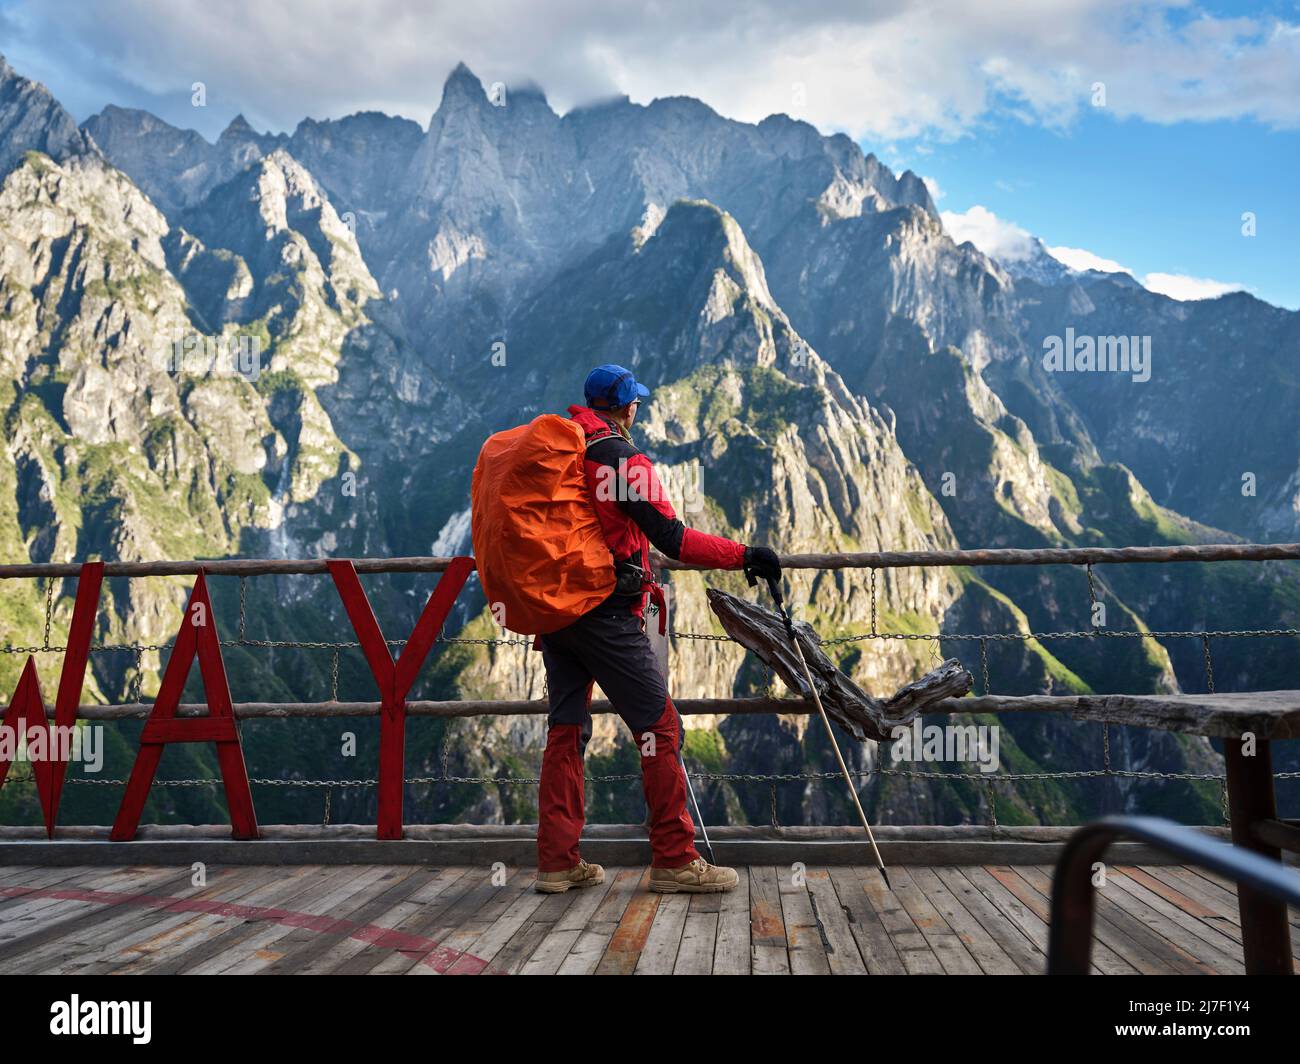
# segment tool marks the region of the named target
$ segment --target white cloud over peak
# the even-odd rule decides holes
[[[1173,273],[1153,272],[1143,276],[1118,262],[1084,249],[1065,246],[1048,246],[1047,252],[1071,270],[1127,273],[1134,276],[1148,290],[1182,301],[1214,298],[1232,291],[1245,290],[1242,284]],[[1001,218],[983,206],[976,205],[964,212],[944,211],[941,215],[944,227],[956,243],[969,241],[985,254],[1003,263],[1016,263],[1027,259],[1034,250],[1034,235],[1012,222]]]
[[[1245,290],[1245,286],[1238,283],[1227,283],[1209,279],[1166,273],[1148,273],[1142,280],[1143,285],[1150,290],[1181,301],[1215,298],[1229,292]]]
[[[536,80],[559,108],[621,92],[640,102],[675,93],[696,96],[727,116],[754,122],[775,111],[876,141],[925,135],[961,136],[992,112],[1014,113],[1033,123],[1061,126],[1092,105],[1095,84],[1103,84],[1108,113],[1158,122],[1246,118],[1281,128],[1300,128],[1300,23],[1279,17],[1220,17],[1179,0],[988,0],[948,5],[934,0],[813,0],[797,5],[761,0],[739,5],[702,5],[694,0],[663,0],[651,5],[613,5],[596,0],[500,0],[490,5],[432,5],[423,0],[228,0],[121,0],[92,5],[80,0],[11,0],[6,17],[5,50],[17,65],[28,55],[40,72],[63,80],[50,86],[82,113],[109,101],[166,111],[166,100],[188,101],[193,81],[205,81],[214,113],[242,111],[276,129],[290,128],[304,115],[329,118],[372,106],[427,122],[446,74],[462,59],[486,82]]]
[[[1071,269],[1079,271],[1094,270],[1102,272],[1111,272],[1134,273],[1130,269],[1113,260],[1101,257],[1085,249],[1074,248],[1063,246],[1053,246],[1046,249],[1055,258]]]
[[[1002,219],[981,205],[976,205],[964,212],[941,211],[943,225],[953,240],[959,244],[968,241],[987,255],[1004,262],[1017,262],[1028,258],[1034,250],[1033,235],[1014,223]]]

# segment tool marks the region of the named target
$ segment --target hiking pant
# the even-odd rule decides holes
[[[680,721],[639,616],[622,612],[590,612],[565,629],[540,637],[549,695],[549,727],[539,786],[538,867],[541,872],[563,871],[579,863],[579,840],[585,820],[584,753],[592,733],[590,709],[593,682],[598,683],[630,730],[640,751],[643,789],[649,813],[649,829],[654,867],[680,867],[699,857],[693,843],[695,826],[687,809],[687,782],[678,756],[682,739]]]

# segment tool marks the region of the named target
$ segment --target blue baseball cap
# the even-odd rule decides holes
[[[593,369],[587,376],[584,387],[584,393],[587,404],[593,409],[604,410],[616,409],[650,396],[650,390],[637,382],[631,371],[614,364],[604,364]]]

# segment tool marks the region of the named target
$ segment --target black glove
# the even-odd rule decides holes
[[[780,580],[782,571],[778,555],[770,548],[758,546],[746,546],[744,554],[743,568],[747,575],[751,573],[761,579],[768,580]]]

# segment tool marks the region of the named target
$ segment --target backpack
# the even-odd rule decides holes
[[[587,441],[579,424],[559,415],[543,414],[527,424],[491,435],[482,447],[473,473],[471,495],[471,536],[480,581],[495,620],[508,630],[525,635],[548,634],[566,626],[608,597],[615,588],[615,564],[590,499],[584,464]]]

